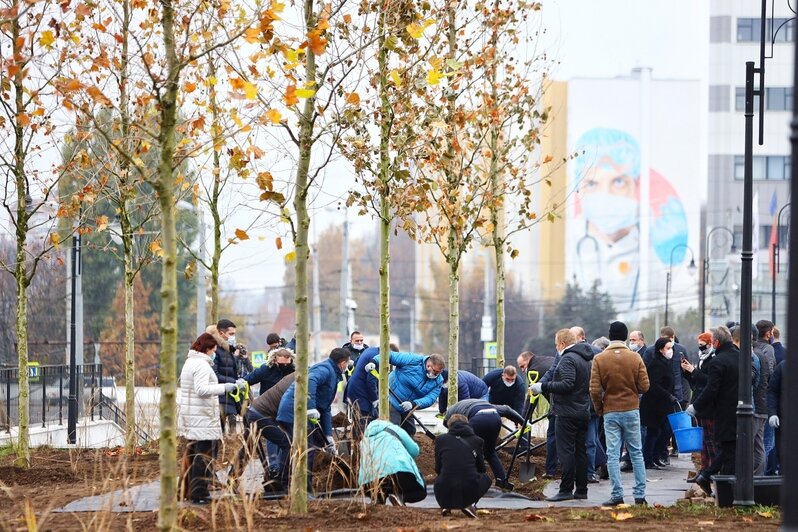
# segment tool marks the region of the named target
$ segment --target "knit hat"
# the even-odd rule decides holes
[[[619,321],[615,321],[610,324],[608,337],[610,341],[625,341],[628,337],[628,328],[624,323]]]
[[[330,353],[329,358],[333,360],[335,363],[339,363],[341,360],[350,358],[351,354],[350,354],[349,350],[342,348],[334,348]]]
[[[704,332],[697,336],[698,341],[708,345],[712,344],[712,336],[710,332]]]

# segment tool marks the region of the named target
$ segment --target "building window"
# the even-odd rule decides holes
[[[794,20],[785,18],[766,19],[766,42],[770,42],[772,38],[774,43],[794,42]],[[760,19],[758,18],[737,18],[737,42],[760,42],[761,30]],[[778,32],[774,37],[773,35],[774,30]]]
[[[792,110],[793,104],[793,88],[783,87],[779,87],[775,88],[766,88],[766,109],[774,111],[787,111]]]
[[[735,91],[735,110],[741,112],[745,110],[745,87],[737,87]],[[759,97],[756,93],[754,96],[753,106],[755,111],[759,109]]]
[[[752,161],[752,172],[754,180],[786,180],[790,179],[790,156],[753,156]],[[744,180],[744,156],[735,156],[734,161],[734,176],[735,180]]]

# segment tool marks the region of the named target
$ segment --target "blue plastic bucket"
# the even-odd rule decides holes
[[[680,453],[689,453],[702,451],[703,447],[703,429],[700,427],[691,427],[689,428],[677,429],[673,431],[677,443],[678,449]]]
[[[686,412],[681,411],[669,414],[668,415],[668,420],[673,431],[690,428],[692,427],[692,421],[690,415]]]

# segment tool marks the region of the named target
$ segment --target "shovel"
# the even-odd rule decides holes
[[[420,426],[423,431],[427,437],[429,437],[432,441],[436,441],[436,435],[431,432],[414,414],[416,407],[415,407],[406,413],[402,421],[403,424],[408,417],[412,418],[416,425]],[[397,397],[395,393],[389,388],[388,390],[390,394],[396,401],[402,403],[401,399]],[[370,372],[374,377],[379,378],[379,374],[377,370],[373,368]]]
[[[538,396],[530,393],[529,400],[524,417],[524,422],[519,430],[520,432],[507,472],[507,477],[501,486],[512,491],[515,487],[509,480],[513,466],[519,454],[519,449],[523,440],[523,431],[527,426],[537,403]],[[519,478],[524,483],[534,478],[535,471],[534,466],[531,462],[531,454],[533,450],[531,446],[531,430],[528,433],[527,463],[520,465]],[[538,380],[539,376],[539,371],[528,371],[529,384],[532,384]],[[535,420],[535,422],[539,421],[540,419]]]

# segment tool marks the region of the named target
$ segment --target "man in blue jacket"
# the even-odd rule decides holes
[[[517,372],[515,367],[509,365],[504,368],[498,368],[487,373],[482,379],[489,388],[489,402],[495,405],[505,405],[520,413],[524,413],[525,403],[525,398],[527,387],[523,379]]]
[[[407,414],[416,408],[421,409],[429,407],[437,400],[443,383],[442,373],[445,367],[444,358],[438,354],[433,354],[426,356],[410,353],[391,353],[389,363],[395,367],[389,378],[389,388],[393,393],[389,396],[390,408],[389,418],[391,422],[400,426],[412,437],[416,431],[412,418]],[[381,355],[377,355],[373,360],[374,365],[380,363]]]
[[[488,386],[484,381],[472,373],[465,370],[458,370],[458,401],[469,399],[479,399],[488,400]],[[444,370],[441,375],[444,383],[439,395],[439,413],[443,414],[448,409],[448,389],[446,385],[448,378],[448,371]]]
[[[359,423],[354,423],[354,437],[359,440],[362,436],[364,427],[372,420],[376,418],[379,382],[369,371],[365,370],[365,366],[371,362],[379,353],[379,347],[368,347],[360,355],[348,380],[344,392],[344,399],[351,404],[352,408],[359,413]],[[398,353],[398,347],[390,343],[390,350]]]
[[[328,359],[311,367],[308,376],[307,418],[308,424],[308,488],[312,487],[312,480],[311,475],[315,450],[321,447],[333,454],[337,453],[333,436],[331,406],[334,399],[338,383],[343,380],[343,372],[348,365],[350,354],[347,349],[336,348],[331,351]],[[293,382],[282,397],[278,409],[276,419],[280,427],[290,439],[293,437],[295,386]],[[287,484],[289,466],[285,466],[280,474],[285,486]]]

